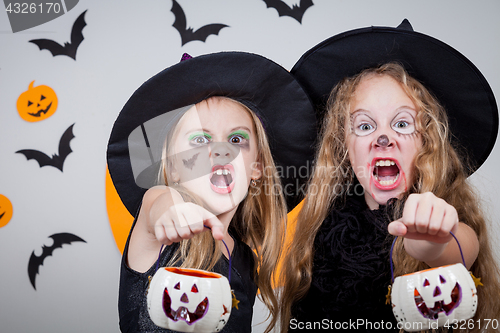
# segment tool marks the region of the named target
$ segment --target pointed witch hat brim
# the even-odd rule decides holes
[[[498,133],[499,119],[497,105],[492,91],[487,81],[474,64],[454,48],[432,37],[414,31],[409,21],[405,19],[398,28],[386,27],[370,27],[352,30],[334,36],[320,43],[305,53],[294,66],[291,72],[301,84],[309,95],[321,120],[328,97],[333,87],[343,78],[352,76],[367,68],[374,67],[390,62],[397,62],[403,65],[409,74],[418,80],[435,95],[447,112],[453,139],[468,155],[468,173],[471,174],[481,166],[492,151]]]
[[[277,166],[288,207],[292,208],[297,203],[301,187],[307,179],[308,173],[304,172],[297,175],[296,171],[310,166],[314,156],[314,146],[316,138],[316,117],[311,103],[307,95],[292,75],[280,65],[262,56],[244,52],[221,52],[194,57],[180,62],[162,71],[148,80],[134,92],[119,114],[114,124],[108,144],[107,155],[108,168],[114,185],[123,203],[132,215],[136,214],[147,187],[155,185],[142,179],[150,179],[159,174],[160,162],[154,158],[134,176],[128,137],[133,133],[139,133],[148,123],[167,113],[199,102],[212,96],[225,96],[239,101],[255,112],[261,121],[267,135],[272,155]],[[145,160],[149,159],[147,149],[154,146],[151,136],[142,138],[145,145]]]

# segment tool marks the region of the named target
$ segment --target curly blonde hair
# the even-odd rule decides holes
[[[347,148],[345,125],[349,119],[352,98],[361,81],[371,76],[386,75],[397,81],[414,103],[417,109],[417,129],[422,139],[422,147],[415,159],[414,177],[407,191],[402,195],[395,213],[402,211],[401,203],[412,193],[432,192],[456,208],[460,220],[469,225],[476,232],[480,246],[479,254],[471,269],[474,276],[481,277],[484,287],[478,287],[478,308],[473,320],[500,318],[500,292],[499,269],[493,254],[487,230],[488,226],[480,207],[480,201],[473,188],[467,179],[467,171],[468,163],[464,154],[459,154],[461,148],[452,144],[446,112],[436,99],[420,82],[408,75],[402,65],[395,63],[388,63],[381,66],[365,70],[351,78],[347,78],[338,83],[332,91],[328,101],[316,158],[315,168],[311,177],[303,207],[299,213],[295,230],[301,230],[293,235],[292,247],[287,250],[287,260],[283,268],[280,319],[282,331],[286,332],[291,315],[291,306],[306,295],[311,283],[314,251],[313,246],[315,237],[329,210],[335,203],[345,200],[345,196],[331,190],[340,185],[344,188],[351,186],[354,178]],[[428,268],[428,265],[409,256],[403,249],[403,243],[400,237],[394,248],[395,277]],[[466,329],[465,332],[480,332],[479,326],[475,325],[474,329]],[[309,190],[314,188],[314,194]]]

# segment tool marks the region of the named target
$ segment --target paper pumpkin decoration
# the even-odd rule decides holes
[[[148,290],[147,299],[148,310],[150,317],[155,324],[160,327],[182,332],[219,332],[227,322],[230,315],[232,303],[231,289],[227,278],[219,274],[195,269],[168,267],[161,267],[155,274],[152,279]]]
[[[0,228],[3,227],[8,224],[11,219],[13,215],[13,208],[12,204],[9,199],[5,196],[1,194],[0,195]]]
[[[41,85],[34,87],[34,81],[32,81],[29,86],[27,91],[23,92],[19,97],[17,101],[17,110],[22,119],[29,122],[37,122],[48,118],[53,115],[57,108],[58,104],[57,96],[54,90],[48,86],[44,85]]]

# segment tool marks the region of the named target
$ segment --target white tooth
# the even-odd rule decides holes
[[[227,175],[228,173],[227,169],[224,169],[222,173],[224,174],[222,175]]]
[[[222,170],[220,169],[219,168],[216,172],[217,175],[222,175]]]
[[[385,161],[383,160],[380,161],[380,166],[386,166]]]
[[[379,167],[377,166],[380,166],[379,162],[377,161],[375,165],[375,166]]]
[[[395,162],[393,161],[392,160],[390,164],[391,166],[395,165]]]
[[[385,163],[386,166],[390,166],[391,165],[391,161],[390,160],[386,160]]]

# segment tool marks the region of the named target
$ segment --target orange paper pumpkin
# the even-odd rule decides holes
[[[57,108],[58,104],[57,96],[54,90],[48,86],[44,85],[41,85],[34,87],[34,81],[32,81],[29,86],[27,91],[23,92],[19,97],[17,101],[17,109],[21,118],[29,122],[37,122],[48,118],[53,115]]]
[[[11,219],[13,215],[13,208],[12,204],[9,199],[5,196],[1,194],[0,195],[0,228],[3,227],[8,224]]]

